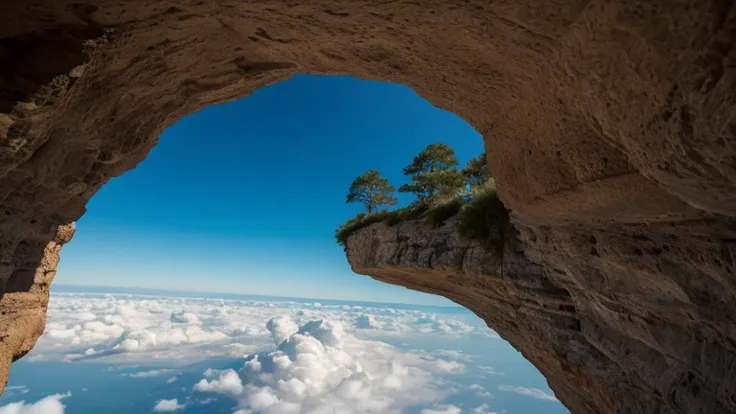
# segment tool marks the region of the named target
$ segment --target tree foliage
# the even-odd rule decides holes
[[[462,187],[464,180],[462,173],[454,168],[458,163],[453,150],[450,146],[440,143],[434,143],[426,147],[421,153],[414,157],[413,162],[404,169],[404,174],[410,176],[412,182],[401,186],[398,192],[410,192],[415,194],[420,201],[424,202],[431,201],[435,196],[449,194]]]
[[[469,160],[463,169],[462,174],[470,188],[472,189],[484,184],[489,180],[490,176],[487,164],[486,156],[485,152],[474,158]]]
[[[393,195],[395,188],[390,184],[386,178],[382,177],[379,172],[375,170],[371,170],[355,179],[351,185],[346,199],[346,203],[357,202],[362,204],[367,210],[368,214],[371,214],[382,206],[387,205],[393,205],[397,203],[397,199]]]
[[[397,200],[393,195],[394,188],[378,171],[372,170],[357,178],[350,187],[346,202],[361,202],[366,208],[368,213],[361,213],[338,228],[335,235],[338,242],[345,245],[349,236],[360,229],[379,222],[389,226],[411,220],[420,220],[430,226],[440,226],[453,217],[457,217],[458,232],[463,238],[482,241],[501,255],[509,220],[508,213],[498,197],[493,179],[489,174],[485,152],[469,161],[461,171],[457,169],[458,162],[451,147],[441,143],[435,143],[426,147],[403,171],[412,181],[399,187],[399,192],[410,192],[416,194],[417,200],[405,207],[393,211],[379,210],[381,206],[397,204]]]

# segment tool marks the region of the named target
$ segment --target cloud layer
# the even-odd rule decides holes
[[[179,404],[177,399],[165,399],[157,402],[153,409],[154,412],[172,412],[181,410],[185,408],[186,404]]]
[[[546,393],[542,390],[535,388],[529,388],[518,386],[504,385],[499,386],[499,390],[505,392],[511,392],[531,397],[536,399],[552,401],[559,401],[554,395]]]
[[[478,355],[468,354],[459,349],[440,349],[440,342],[450,348],[469,339],[498,338],[480,320],[460,313],[313,303],[159,297],[135,295],[57,294],[51,300],[46,331],[27,359],[77,361],[93,359],[115,364],[105,371],[125,370],[121,375],[132,381],[159,381],[178,390],[145,403],[154,412],[186,411],[188,406],[233,401],[233,413],[240,414],[312,413],[316,414],[355,413],[485,414],[494,412],[490,403],[501,394],[510,392],[548,401],[556,401],[555,397],[540,389],[494,384],[502,393],[491,394],[483,385],[471,382],[490,377],[505,378]],[[0,414],[63,414],[63,394],[28,404],[21,402],[0,407]],[[208,370],[193,379],[189,364],[222,356],[241,361],[234,369]],[[29,391],[24,387],[9,387],[8,391],[18,394]],[[146,366],[131,372],[133,366]]]
[[[325,319],[340,322],[346,332],[359,333],[364,337],[384,335],[406,335],[420,333],[440,333],[444,335],[473,335],[494,336],[495,334],[473,318],[457,315],[431,313],[414,310],[386,308],[369,308],[358,306],[309,304],[294,302],[271,302],[236,300],[156,297],[129,295],[57,294],[51,298],[46,331],[30,355],[31,360],[65,360],[96,359],[150,362],[152,358],[156,360],[175,359],[190,362],[192,358],[203,359],[215,356],[241,357],[270,347],[288,337],[297,326],[311,320]],[[269,319],[279,313],[294,325],[267,325]]]
[[[27,404],[23,401],[8,404],[4,406],[0,407],[0,414],[64,414],[65,407],[60,400],[71,396],[71,392],[66,394],[57,394],[46,397],[34,403]]]
[[[465,368],[463,364],[420,353],[404,352],[383,342],[357,338],[346,331],[342,323],[325,320],[308,321],[299,326],[286,315],[272,320],[266,324],[278,346],[275,351],[257,353],[247,356],[242,368],[237,371],[232,369],[221,371],[208,370],[202,379],[193,388],[194,392],[217,393],[235,399],[243,413],[256,412],[266,414],[315,413],[399,413],[409,406],[422,406],[440,400],[445,393],[438,384],[438,373],[463,372]],[[446,407],[437,412],[458,413]]]

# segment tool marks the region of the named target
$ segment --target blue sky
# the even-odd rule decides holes
[[[352,273],[341,247],[334,241],[334,228],[361,210],[361,206],[345,204],[346,191],[355,176],[376,168],[397,187],[407,181],[401,171],[425,145],[441,141],[454,147],[461,164],[483,152],[481,135],[456,115],[437,109],[406,86],[361,80],[345,76],[301,76],[256,91],[250,96],[231,103],[208,107],[177,122],[163,133],[160,142],[137,168],[110,182],[90,201],[86,215],[77,224],[78,231],[72,243],[64,247],[57,283],[67,284],[129,287],[430,304],[449,304],[445,300],[377,282]],[[410,201],[410,196],[401,195],[402,202]]]

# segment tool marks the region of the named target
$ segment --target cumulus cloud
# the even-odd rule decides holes
[[[228,369],[223,371],[209,370],[204,373],[204,378],[194,386],[194,391],[218,393],[237,400],[239,410],[245,413],[253,411],[265,414],[283,414],[307,412],[316,414],[340,412],[363,413],[401,413],[405,407],[432,403],[443,397],[443,393],[438,387],[434,373],[447,371],[447,361],[429,358],[425,355],[402,352],[385,342],[361,339],[347,332],[343,323],[329,320],[315,320],[306,322],[294,329],[295,323],[282,316],[266,323],[277,342],[285,331],[295,331],[280,341],[275,351],[249,355],[239,370]],[[455,411],[440,411],[450,413]]]
[[[235,371],[231,369],[229,369],[222,372],[217,378],[210,381],[203,379],[193,387],[194,391],[207,392],[216,392],[236,397],[241,394],[243,390],[243,386],[241,379]],[[205,374],[207,376],[211,376],[211,371]]]
[[[542,400],[555,401],[559,400],[553,395],[545,392],[539,389],[533,388],[529,388],[518,386],[502,385],[497,388],[501,391],[507,392],[511,392],[523,395]]]
[[[461,414],[462,410],[458,407],[454,405],[446,405],[430,409],[425,409],[421,410],[420,414]]]
[[[416,310],[297,302],[290,301],[274,302],[196,298],[185,298],[132,295],[59,293],[52,296],[49,307],[47,328],[28,360],[58,360],[71,361],[87,359],[101,359],[107,362],[144,363],[154,359],[161,361],[168,359],[190,362],[216,356],[243,357],[273,346],[294,334],[300,325],[312,320],[331,320],[340,322],[347,332],[363,336],[408,335],[420,333],[450,335],[472,335],[491,336],[495,334],[486,327],[480,319],[465,315],[437,313]],[[268,324],[275,314],[285,315]]]
[[[65,406],[62,404],[61,400],[72,395],[70,392],[65,394],[57,394],[46,397],[34,403],[28,404],[23,401],[8,404],[4,406],[0,407],[0,414],[63,414],[65,410]]]
[[[273,339],[277,343],[279,343],[290,336],[298,330],[298,327],[294,321],[287,315],[282,315],[281,317],[274,319],[269,320],[266,325],[266,327],[271,334]]]
[[[187,405],[183,404],[179,404],[177,399],[176,398],[167,400],[166,399],[158,401],[156,405],[154,406],[153,411],[156,412],[172,412],[176,411],[181,410]]]

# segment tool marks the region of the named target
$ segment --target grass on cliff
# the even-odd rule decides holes
[[[378,212],[370,215],[362,213],[340,226],[336,231],[335,236],[339,244],[345,245],[348,237],[356,231],[376,223],[383,222],[390,227],[402,222],[414,220],[423,220],[425,224],[434,227],[440,226],[450,218],[458,216],[458,232],[461,237],[470,240],[479,240],[490,248],[499,249],[503,248],[503,241],[509,218],[508,212],[499,198],[492,178],[487,184],[472,193],[469,198],[459,197],[452,197],[430,205],[416,204],[395,210]]]
[[[478,240],[485,244],[487,247],[502,251],[506,232],[509,224],[509,215],[507,210],[499,197],[493,179],[486,186],[473,195],[470,201],[464,205],[460,211],[459,216],[458,232],[461,237],[470,240]]]
[[[360,229],[379,222],[385,222],[388,226],[393,226],[399,223],[420,218],[428,209],[425,205],[411,205],[406,207],[391,211],[382,211],[371,214],[361,213],[359,214],[342,225],[336,230],[335,236],[339,244],[344,245],[349,235]]]

